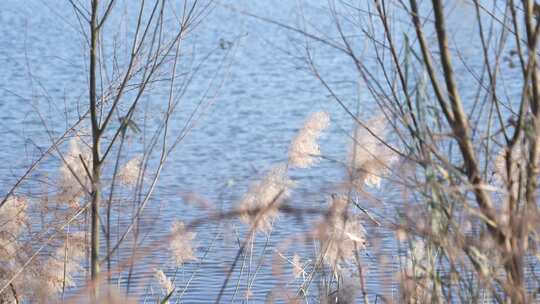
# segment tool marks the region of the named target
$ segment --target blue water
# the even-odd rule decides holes
[[[286,161],[289,143],[310,112],[322,110],[331,114],[331,125],[321,140],[321,151],[329,158],[345,161],[352,119],[335,101],[311,72],[305,60],[304,38],[294,32],[258,19],[241,14],[216,3],[201,24],[187,36],[179,71],[191,72],[200,63],[202,68],[196,72],[172,121],[171,138],[178,134],[198,101],[211,102],[191,132],[177,147],[168,160],[140,227],[149,256],[136,263],[130,290],[135,296],[153,298],[158,289],[151,289],[153,268],[163,268],[170,276],[174,271],[165,248],[153,246],[168,233],[174,220],[189,221],[207,216],[201,208],[187,203],[183,198],[186,193],[194,193],[210,202],[216,210],[230,210],[247,189],[250,183],[274,164]],[[87,100],[87,72],[85,39],[68,1],[5,0],[0,3],[0,133],[0,170],[1,188],[4,192],[50,144],[49,132],[53,138],[59,136],[84,111]],[[237,235],[243,241],[246,226],[236,221],[203,224],[196,229],[199,261],[190,263],[178,271],[176,285],[182,288],[195,270],[195,275],[181,301],[187,303],[207,303],[215,299],[238,249]],[[249,300],[261,303],[279,283],[287,282],[296,287],[288,269],[282,278],[272,275],[272,266],[280,246],[311,229],[314,217],[300,221],[282,216],[276,223],[268,243],[262,234],[255,239],[252,265],[248,261],[240,278],[241,263],[236,267],[223,301],[230,302],[240,279],[236,302],[245,300],[247,272],[253,274],[262,256],[262,267],[257,273]],[[338,36],[327,9],[327,1],[241,1],[221,1],[249,13],[301,28],[337,41]],[[310,40],[309,44],[317,67],[346,105],[355,110],[358,101],[360,117],[369,117],[375,110],[373,98],[361,84],[350,59],[330,47]],[[300,184],[293,192],[290,202],[293,206],[323,208],[330,193],[337,191],[344,176],[343,168],[328,160],[323,160],[311,169],[291,171],[291,176]],[[133,157],[143,149],[156,125],[156,118],[165,108],[168,91],[157,83],[143,101],[135,120],[143,129],[143,134],[134,135],[128,145],[128,155]],[[473,8],[458,4],[453,11],[457,35],[452,38],[467,59],[480,52],[474,44]],[[392,292],[394,265],[380,265],[374,254],[365,257],[367,262],[368,292],[372,295]],[[385,202],[364,204],[382,221],[392,221],[394,208],[400,208],[399,190],[385,184],[378,193]],[[123,39],[133,35],[133,28],[119,26],[124,19],[132,25],[138,1],[120,1],[117,6],[121,12],[111,17],[107,44],[115,32]],[[389,231],[366,224],[373,238],[376,255],[395,257],[397,252]],[[37,195],[36,184],[57,172],[58,158],[53,156],[46,159],[21,190]],[[282,251],[289,257],[296,251],[306,258],[313,258],[312,245],[295,242]],[[394,30],[399,41],[406,32],[412,38],[414,33],[396,20]],[[352,28],[347,29],[361,54],[364,38]],[[378,66],[368,47],[363,58],[368,68]],[[343,16],[365,18],[361,13],[343,10]],[[120,250],[120,261],[131,254],[127,245]],[[479,69],[481,64],[471,59],[472,69]],[[381,70],[373,69],[375,77],[381,76]],[[210,97],[202,97],[210,86]],[[230,41],[225,50],[219,46]]]

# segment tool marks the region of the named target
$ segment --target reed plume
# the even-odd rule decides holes
[[[170,248],[172,258],[176,266],[180,266],[186,262],[197,259],[195,254],[194,249],[193,241],[197,234],[188,230],[183,222],[178,221],[173,224],[171,231],[171,237],[169,246]]]
[[[142,156],[137,156],[128,161],[118,172],[117,177],[120,183],[127,186],[136,184],[138,180],[140,174],[142,163]]]
[[[317,141],[323,130],[329,126],[330,118],[326,112],[316,112],[310,115],[305,122],[301,130],[300,130],[292,141],[289,148],[289,165],[301,168],[308,168],[316,162],[316,157],[320,155],[320,149]]]
[[[27,213],[28,202],[24,197],[16,196],[11,196],[0,210],[0,251],[3,257],[11,257],[15,255],[19,246],[18,244],[19,236],[21,233],[28,220]]]
[[[354,132],[353,141],[349,151],[349,162],[351,165],[350,172],[352,185],[358,189],[362,189],[364,185],[371,187],[379,187],[383,177],[389,173],[389,168],[397,159],[397,155],[380,140],[385,140],[388,132],[386,119],[384,115],[380,114],[370,119],[366,124],[370,129],[371,133],[363,126],[357,125]]]
[[[366,244],[366,233],[359,217],[353,214],[348,214],[347,210],[348,200],[347,196],[343,195],[333,195],[330,201],[330,207],[327,216],[320,222],[316,226],[314,238],[319,242],[320,253],[322,258],[326,264],[334,269],[340,269],[340,261],[352,261],[355,257],[355,253],[360,249],[364,249]]]
[[[281,164],[272,168],[263,179],[252,184],[248,193],[244,195],[239,204],[239,208],[241,213],[240,219],[251,226],[256,231],[266,232],[270,231],[274,220],[279,216],[279,207],[289,194],[289,189],[294,187],[295,183],[288,178],[286,165]]]
[[[82,265],[85,259],[86,246],[85,243],[85,236],[83,232],[71,232],[65,236],[66,238],[64,243],[56,248],[44,263],[39,275],[39,280],[36,281],[37,286],[34,286],[34,298],[45,299],[51,299],[59,293],[68,288],[76,286],[74,276],[84,273],[84,269]]]
[[[154,278],[155,278],[157,282],[159,287],[164,291],[164,293],[168,294],[174,290],[174,285],[172,282],[165,274],[161,269],[155,269]]]
[[[82,142],[81,135],[77,134],[69,141],[69,147],[67,152],[63,157],[63,162],[60,168],[60,181],[59,179],[60,192],[58,196],[58,200],[67,204],[71,205],[84,195],[84,190],[83,186],[89,186],[90,182],[85,166],[88,167],[92,160],[92,157],[90,148]]]
[[[294,278],[299,278],[304,276],[305,272],[304,270],[305,266],[300,257],[298,254],[294,254],[294,255],[291,262],[293,269],[292,271]]]
[[[26,256],[26,251],[27,247],[22,243],[23,228],[28,224],[28,218],[27,213],[28,203],[25,197],[19,196],[10,196],[0,210],[0,255],[3,259],[0,262],[0,285],[4,286],[20,268]],[[21,296],[20,291],[22,286],[24,286],[24,280],[15,280],[11,285],[11,288],[4,290],[0,296],[0,303],[16,303]]]

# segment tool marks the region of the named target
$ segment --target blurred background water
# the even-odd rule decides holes
[[[302,36],[276,25],[236,12],[223,5],[231,5],[245,12],[311,31],[335,40],[337,33],[325,1],[258,1],[240,0],[219,2],[187,39],[192,61],[199,62],[207,55],[201,70],[196,73],[179,110],[178,128],[216,72],[224,82],[213,104],[192,132],[178,147],[168,161],[140,228],[148,241],[163,239],[175,220],[189,221],[207,215],[203,209],[186,203],[184,194],[193,193],[211,202],[215,207],[230,210],[247,190],[250,183],[275,164],[286,161],[289,143],[309,113],[322,110],[331,114],[331,125],[321,140],[321,151],[327,158],[345,161],[353,120],[339,106],[310,71],[305,61],[304,42]],[[68,1],[24,0],[2,0],[0,4],[0,132],[0,189],[5,192],[50,143],[47,130],[58,137],[86,106],[87,72],[85,40]],[[186,303],[207,303],[215,299],[238,249],[237,235],[242,241],[246,227],[235,221],[229,223],[210,223],[196,229],[199,261],[186,264],[177,274],[177,285],[183,288],[194,271],[197,271],[181,300]],[[260,257],[264,256],[251,290],[251,301],[262,302],[281,280],[295,284],[288,269],[285,278],[272,276],[272,266],[279,246],[313,228],[313,218],[302,221],[283,216],[276,222],[269,240],[262,234],[256,237],[252,264],[244,266],[243,276],[238,265],[226,292],[225,301],[244,301],[248,279],[246,273],[254,274]],[[329,47],[309,41],[317,67],[347,105],[356,112],[358,102],[360,116],[365,119],[375,113],[375,103],[363,86],[350,59]],[[298,184],[290,200],[291,204],[300,207],[325,207],[329,194],[336,191],[345,177],[344,169],[330,160],[323,160],[311,169],[291,171],[292,177]],[[461,68],[479,69],[483,63],[473,59],[479,52],[473,7],[456,0],[449,19],[453,29],[452,43],[463,54],[464,62],[457,65]],[[140,297],[157,291],[149,289],[155,267],[162,268],[170,275],[175,271],[165,250],[158,249],[135,268],[131,291]],[[366,257],[369,294],[392,293],[392,284],[382,284],[393,280],[395,266],[381,267],[377,262],[378,252]],[[379,220],[392,220],[395,208],[402,206],[399,191],[383,183],[382,189],[375,191],[380,203],[367,202],[363,203]],[[398,251],[389,231],[366,224],[378,250],[395,257]],[[365,37],[356,28],[348,27],[351,38],[368,67],[372,66],[376,78],[381,73],[369,47],[364,47]],[[415,36],[397,12],[392,26],[397,40]],[[288,256],[295,252],[306,258],[313,258],[312,246],[293,243],[282,251]],[[53,158],[45,161],[34,178],[56,174],[58,162]],[[136,15],[135,0],[122,8],[128,18]],[[355,10],[343,14],[363,20],[367,15]],[[471,78],[462,72],[461,83],[465,85]],[[130,255],[130,249],[120,250],[120,258]],[[512,90],[512,71],[508,71],[506,77]],[[158,101],[165,96],[157,93],[149,98]],[[464,89],[465,99],[475,94]],[[233,299],[238,279],[239,291]],[[218,68],[224,57],[226,65]],[[137,117],[141,125],[144,116]]]

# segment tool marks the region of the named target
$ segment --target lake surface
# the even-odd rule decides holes
[[[177,148],[167,163],[142,223],[141,230],[149,243],[166,237],[173,222],[180,219],[186,222],[206,216],[205,210],[186,203],[185,193],[194,193],[212,203],[216,209],[231,210],[249,187],[250,183],[274,165],[286,161],[289,143],[310,112],[327,111],[331,117],[331,125],[320,141],[322,154],[331,159],[345,160],[353,124],[351,119],[329,95],[310,71],[305,61],[304,42],[300,36],[276,25],[238,13],[222,5],[216,5],[198,28],[188,38],[190,55],[194,62],[200,62],[205,55],[209,54],[203,67],[196,75],[179,110],[178,129],[215,74],[224,81],[214,102],[193,131]],[[0,153],[1,189],[5,191],[34,159],[50,144],[44,122],[54,135],[60,135],[77,116],[77,108],[86,105],[86,65],[84,42],[68,1],[2,0],[0,6],[0,97]],[[244,240],[245,226],[236,221],[224,223],[210,223],[197,228],[198,262],[189,263],[177,272],[176,283],[181,289],[196,271],[180,301],[187,303],[207,303],[215,299],[239,247],[237,238]],[[286,281],[296,287],[289,268],[283,278],[272,276],[272,265],[280,246],[313,228],[314,217],[299,221],[283,215],[276,223],[267,244],[265,234],[258,235],[254,243],[252,260],[247,258],[241,272],[238,264],[222,302],[244,302],[249,274],[257,273],[251,291],[250,301],[262,303],[278,282]],[[327,9],[327,1],[257,1],[242,0],[221,2],[252,14],[295,26],[302,26],[328,34],[333,39],[337,34]],[[313,55],[318,67],[347,105],[354,110],[359,99],[359,116],[366,118],[371,116],[375,108],[373,99],[360,84],[351,61],[335,50],[313,43]],[[328,160],[323,160],[312,168],[290,172],[298,187],[293,191],[290,204],[301,207],[325,208],[330,194],[337,191],[345,176],[343,168]],[[160,249],[154,251],[135,267],[130,289],[133,294],[150,299],[157,290],[148,287],[153,278],[153,267],[163,268],[170,276],[175,270],[170,264],[166,250]],[[452,15],[457,19],[454,40],[467,59],[479,53],[473,24],[474,9],[463,4],[456,4]],[[373,255],[364,255],[367,262],[368,292],[372,295],[379,293],[392,294],[394,264],[382,267]],[[399,190],[383,184],[382,188],[374,192],[382,201],[363,203],[381,222],[393,221],[393,210],[401,208]],[[366,224],[370,237],[376,239],[377,250],[395,258],[398,253],[391,232]],[[308,259],[313,257],[312,246],[294,242],[282,252],[290,258],[295,252]],[[53,158],[44,162],[35,179],[55,172],[58,161]],[[402,39],[402,30],[413,36],[409,28],[401,30],[397,20],[395,26],[398,39]],[[376,67],[376,63],[367,50],[366,65]],[[120,251],[120,259],[129,255],[131,249],[127,246]],[[232,42],[229,50],[219,48],[222,42]],[[128,5],[125,9],[125,15],[134,14],[135,10]],[[354,38],[360,50],[363,37]],[[471,60],[473,70],[482,64]],[[159,93],[148,98],[164,98]],[[255,270],[262,256],[261,269]],[[131,145],[134,151],[140,148],[135,143]],[[221,62],[226,62],[223,68],[217,68]]]

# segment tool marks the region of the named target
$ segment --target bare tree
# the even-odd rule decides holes
[[[16,208],[43,208],[43,225],[39,233],[24,236],[18,229],[16,236],[21,243],[17,245],[19,253],[12,269],[2,269],[2,284],[0,294],[4,295],[12,289],[15,298],[45,301],[47,297],[62,294],[73,283],[71,278],[87,247],[89,254],[89,270],[91,281],[88,286],[96,302],[104,295],[97,289],[106,277],[110,284],[114,274],[119,274],[137,261],[135,252],[129,263],[122,261],[111,262],[113,255],[122,249],[126,239],[133,234],[135,240],[131,248],[135,251],[142,241],[138,238],[138,223],[156,188],[160,175],[168,157],[190,132],[213,103],[225,78],[230,51],[223,51],[216,47],[200,57],[184,53],[186,37],[206,18],[214,4],[210,1],[185,1],[181,2],[162,0],[149,3],[145,1],[90,0],[85,3],[78,1],[67,1],[67,5],[72,8],[87,47],[87,85],[88,102],[77,120],[58,138],[54,138],[52,130],[46,129],[52,144],[11,188],[1,203],[2,214],[8,214]],[[17,192],[21,184],[34,182],[27,179],[43,160],[57,155],[61,164],[57,195],[43,195],[40,201],[41,206],[32,206],[24,197],[24,192]],[[178,124],[179,105],[205,60],[219,49],[220,65],[213,67],[206,87],[199,96],[189,96],[196,101],[182,123]],[[125,216],[114,209],[118,202],[131,202],[127,225],[115,225],[112,216]],[[148,137],[148,142],[136,148],[139,152],[133,157],[134,151],[129,151],[127,142],[130,136]],[[82,246],[76,233],[89,231],[89,244]],[[154,115],[156,123],[150,126],[139,122],[146,115]],[[25,212],[14,218],[20,223],[31,219],[33,213]],[[31,277],[33,283],[23,290],[20,284]],[[151,93],[166,97],[158,102],[149,98]],[[58,252],[49,260],[40,257],[49,252]],[[154,110],[153,114],[143,112],[151,102]],[[71,138],[68,151],[63,150],[63,142]],[[107,276],[101,276],[99,270],[106,264]],[[121,35],[122,27],[129,29],[125,37]],[[52,204],[62,206],[61,212],[52,208]],[[85,124],[90,126],[90,135],[85,134]],[[129,18],[123,14],[127,9],[133,13]],[[100,246],[100,240],[105,240],[105,246]],[[12,252],[6,252],[6,258],[10,258]],[[83,251],[72,251],[74,246]],[[83,220],[86,214],[90,222]],[[64,261],[61,267],[57,261]],[[107,252],[99,252],[105,247]]]
[[[408,240],[407,252],[410,259],[403,266],[401,277],[403,302],[440,302],[470,299],[478,302],[483,296],[497,302],[528,303],[537,300],[534,271],[528,271],[537,267],[538,203],[537,199],[539,122],[538,111],[538,82],[537,47],[540,24],[535,1],[495,1],[491,3],[473,0],[455,2],[435,0],[419,3],[415,0],[375,0],[355,5],[346,1],[329,1],[328,10],[335,29],[331,32],[322,32],[304,20],[304,27],[294,27],[261,17],[249,15],[288,29],[303,38],[306,61],[315,76],[333,99],[369,137],[373,137],[382,145],[395,152],[410,171],[400,172],[393,170],[388,183],[404,190],[404,201],[420,208],[415,213],[401,212],[401,222],[386,224],[397,232],[401,240]],[[332,84],[333,71],[321,68],[315,54],[316,47],[349,59],[356,72],[350,75],[351,83],[360,78],[364,91],[360,98],[363,108],[376,107],[384,117],[383,122],[392,128],[394,134],[390,139],[379,135],[379,124],[364,120],[370,117],[355,115],[347,96],[342,96]],[[456,6],[473,13],[477,35],[472,41],[478,51],[471,57],[464,56],[460,39],[469,41],[467,37],[454,38],[455,24],[446,20]],[[518,82],[521,89],[508,88],[509,77]],[[384,162],[384,153],[377,156]],[[367,105],[367,96],[373,104]]]

